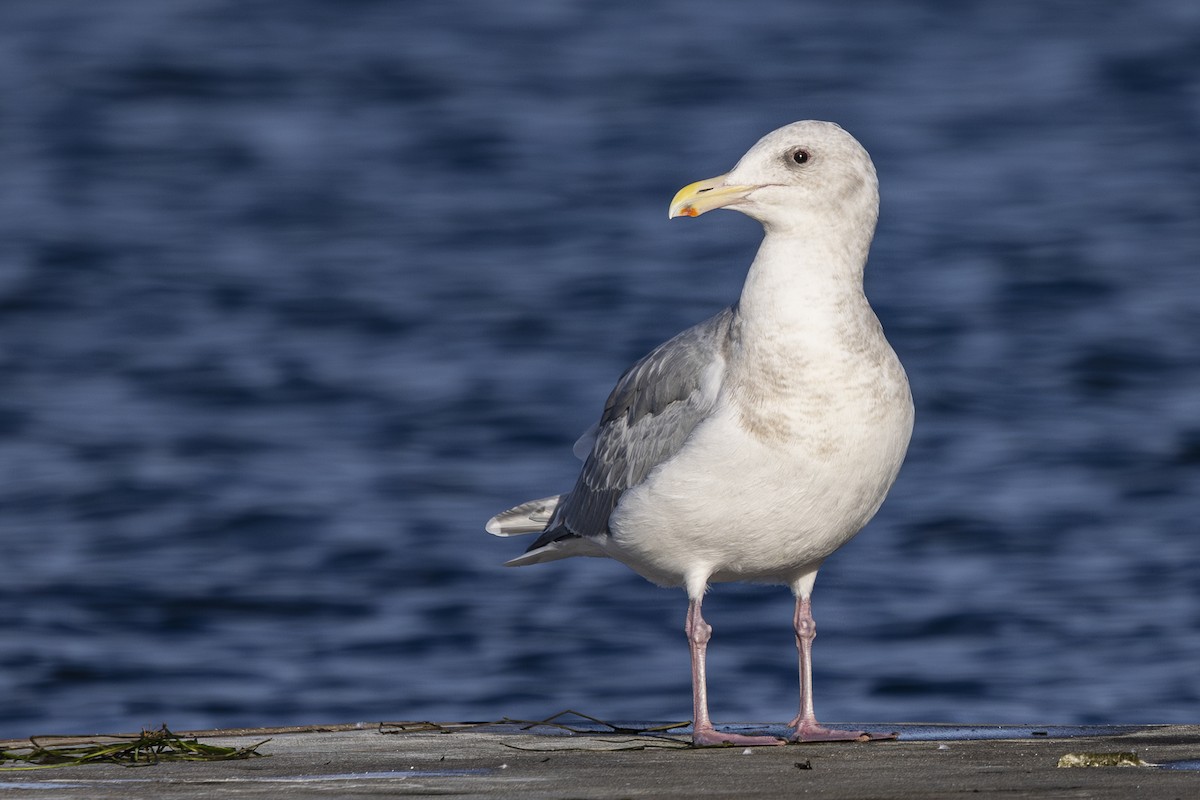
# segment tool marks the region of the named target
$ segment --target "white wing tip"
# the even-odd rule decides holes
[[[562,495],[554,495],[523,503],[493,517],[485,524],[485,530],[490,534],[503,537],[540,532],[546,528]]]

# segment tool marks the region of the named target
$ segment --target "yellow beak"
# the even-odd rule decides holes
[[[726,176],[722,175],[717,177],[692,183],[679,190],[672,200],[669,209],[669,218],[684,216],[694,217],[714,209],[723,207],[744,198],[752,191],[759,187],[742,185],[728,185],[724,183]]]

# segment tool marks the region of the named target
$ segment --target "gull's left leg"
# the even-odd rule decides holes
[[[799,657],[800,708],[797,716],[790,724],[794,731],[788,740],[796,742],[845,741],[867,741],[873,739],[895,739],[897,734],[872,734],[862,731],[830,729],[819,724],[815,716],[813,699],[811,649],[816,633],[816,626],[811,611],[811,592],[816,575],[815,571],[797,581],[793,586],[796,596],[794,627]]]

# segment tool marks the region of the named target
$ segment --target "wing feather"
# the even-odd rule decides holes
[[[623,493],[641,482],[653,468],[674,456],[715,403],[735,312],[731,307],[703,322],[686,330],[651,351],[622,375],[609,397],[595,432],[594,440],[574,488],[560,500],[544,533],[531,545],[528,552],[571,537],[598,537],[608,533],[608,519]]]

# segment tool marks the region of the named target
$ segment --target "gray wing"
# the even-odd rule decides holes
[[[595,432],[595,438],[575,486],[560,502],[545,532],[529,547],[530,551],[569,537],[593,537],[607,534],[609,517],[623,492],[640,483],[654,467],[672,457],[715,403],[716,392],[705,392],[703,383],[710,368],[723,366],[735,311],[729,307],[708,320],[686,330],[651,351],[622,375],[609,397]]]

